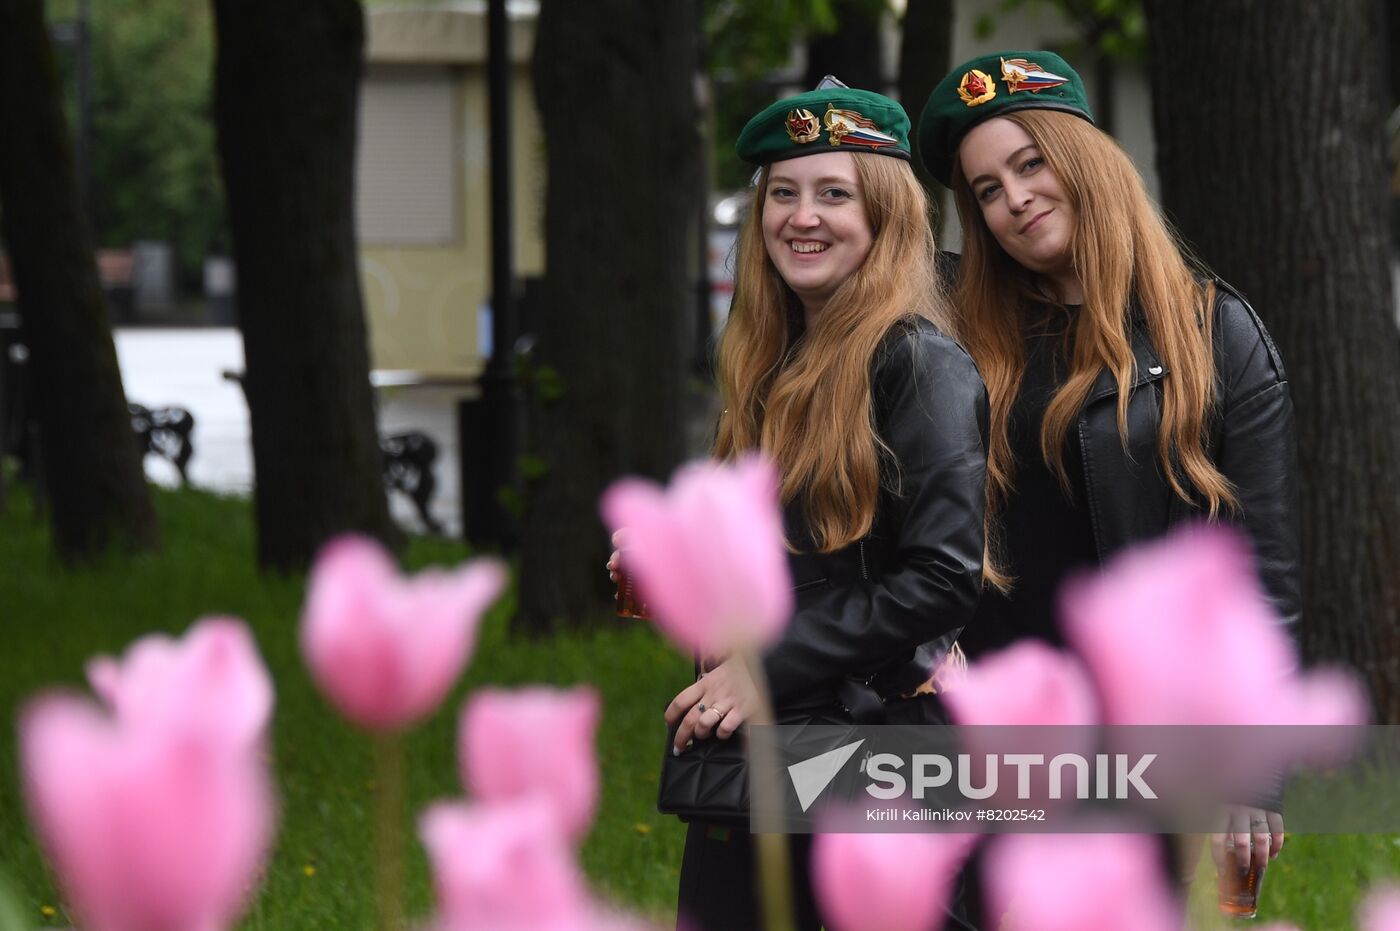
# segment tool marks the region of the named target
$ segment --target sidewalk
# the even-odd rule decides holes
[[[253,474],[249,418],[240,386],[221,377],[224,370],[242,371],[245,365],[240,332],[233,328],[162,329],[123,327],[113,331],[127,399],[150,407],[179,406],[188,409],[196,420],[192,439],[195,453],[187,468],[192,486],[246,496],[252,492]],[[427,433],[439,447],[435,470],[437,489],[430,511],[450,536],[461,533],[455,406],[460,390],[439,388],[381,389],[378,417],[380,434],[416,429]],[[424,530],[410,501],[399,493],[389,494],[391,512],[400,525],[419,533]],[[145,469],[150,480],[169,487],[178,484],[178,475],[168,461],[148,455]]]

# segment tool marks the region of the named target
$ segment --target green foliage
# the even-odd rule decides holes
[[[198,288],[203,256],[212,249],[228,252],[222,190],[219,178],[212,107],[214,40],[210,3],[181,0],[102,0],[90,4],[92,103],[91,213],[99,247],[126,248],[138,239],[168,240],[174,244],[182,286]],[[76,133],[76,61],[72,50],[61,49],[57,55],[68,97],[66,102],[70,125]],[[51,22],[71,21],[77,12],[74,0],[54,0],[46,9]]]
[[[547,364],[532,364],[523,357],[518,357],[516,369],[517,376],[524,390],[533,396],[535,402],[547,404],[557,401],[564,396],[565,388],[564,379],[557,369]]]
[[[126,248],[136,239],[164,239],[174,243],[184,283],[196,284],[203,257],[211,247],[226,249],[222,192],[219,180],[212,107],[213,28],[209,4],[174,0],[106,0],[93,4],[94,140],[93,177],[93,213],[101,245]]]
[[[1023,8],[1048,8],[1058,11],[1076,28],[1079,50],[1094,55],[1105,55],[1113,59],[1127,61],[1142,61],[1146,54],[1146,22],[1141,0],[1002,0],[995,8],[977,16],[974,22],[974,32],[979,39],[986,40],[994,34],[1001,18]],[[1072,57],[1075,49],[1065,49]]]
[[[794,41],[814,33],[829,32],[837,26],[831,0],[711,0],[705,4],[705,29],[708,63],[713,72],[731,72],[735,80],[742,83],[752,82],[788,62]]]
[[[24,918],[17,894],[7,878],[0,875],[0,931],[27,931],[32,926]]]
[[[83,663],[94,654],[119,654],[133,639],[152,631],[180,632],[199,615],[229,613],[246,619],[276,683],[272,743],[282,810],[279,838],[249,913],[240,925],[243,931],[372,927],[374,769],[369,737],[337,718],[317,692],[299,659],[297,624],[304,578],[259,576],[254,567],[253,519],[250,503],[197,491],[155,492],[167,546],[160,555],[110,558],[72,573],[59,567],[21,486],[16,486],[7,512],[0,514],[0,566],[5,566],[0,611],[6,633],[0,665],[0,871],[12,879],[25,927],[72,925],[22,814],[13,724],[19,703],[46,687],[83,688]],[[655,782],[665,731],[660,709],[691,677],[690,661],[666,645],[647,624],[622,621],[530,643],[507,636],[516,598],[511,591],[486,619],[467,675],[440,710],[410,736],[405,829],[415,839],[417,815],[434,800],[462,796],[455,760],[455,733],[461,701],[476,687],[541,682],[564,686],[589,683],[602,695],[604,712],[597,740],[603,781],[598,816],[581,856],[595,888],[659,921],[673,916],[684,828],[655,811]],[[412,541],[403,560],[411,568],[460,562],[469,552],[456,541],[423,537]],[[408,909],[415,915],[425,915],[432,901],[426,859],[416,840],[410,840]]]
[[[519,473],[526,482],[536,481],[547,475],[550,469],[548,464],[542,457],[526,454],[519,457],[518,466]]]
[[[838,29],[840,16],[880,17],[889,10],[889,0],[704,0],[705,64],[714,82],[714,125],[712,153],[716,186],[723,191],[743,186],[753,171],[734,155],[733,143],[748,118],[776,99],[772,87],[766,80],[772,72],[789,64],[795,44]]]

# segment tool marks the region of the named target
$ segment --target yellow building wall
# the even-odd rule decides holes
[[[408,11],[397,11],[396,30],[386,41],[384,28],[376,36],[374,12],[370,15],[369,58],[372,64],[413,63],[450,64],[456,80],[455,96],[458,177],[455,191],[443,194],[458,198],[457,241],[433,246],[380,246],[365,242],[360,250],[362,284],[370,333],[371,364],[374,369],[409,370],[430,376],[475,377],[484,367],[478,335],[480,310],[490,299],[490,197],[489,120],[486,71],[480,39],[485,30],[484,15],[466,14],[444,19],[441,11],[424,11],[424,19],[403,29]],[[528,51],[533,39],[533,24],[512,23],[515,64],[512,79],[514,250],[517,278],[541,274],[544,266],[542,231],[544,177],[543,142],[528,72]],[[462,40],[453,42],[454,29]]]

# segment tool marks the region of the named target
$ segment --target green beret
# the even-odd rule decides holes
[[[834,87],[804,93],[775,102],[750,120],[739,136],[736,149],[741,159],[759,166],[787,159],[836,150],[875,152],[907,159],[911,158],[908,137],[910,125],[903,107],[893,99],[871,91]]]
[[[930,174],[949,187],[959,143],[971,129],[988,118],[1024,109],[1053,109],[1071,113],[1094,123],[1081,77],[1058,55],[1048,51],[1004,51],[977,57],[952,70],[934,89],[923,109],[918,128],[918,144],[921,157]]]

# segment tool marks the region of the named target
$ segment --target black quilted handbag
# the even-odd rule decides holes
[[[668,729],[659,782],[658,811],[689,821],[694,819],[748,827],[749,819],[746,748],[742,730],[727,740],[713,738],[697,741],[679,757],[672,754],[675,727]],[[933,669],[932,677],[915,691],[883,700],[867,680],[847,679],[838,687],[839,706],[779,713],[775,725],[819,725],[851,728],[858,724],[942,725],[949,721],[938,694],[955,686],[965,672],[966,658],[953,640],[955,631],[945,643],[928,644],[939,658],[936,662],[923,661],[922,670]],[[848,743],[843,731],[832,731],[823,726],[820,736],[814,735],[807,755],[815,755]],[[802,736],[797,735],[793,746],[801,746]]]
[[[729,739],[710,738],[698,741],[677,757],[671,753],[676,728],[672,726],[668,731],[661,769],[657,808],[661,813],[677,815],[684,821],[697,820],[747,827],[749,823],[749,798],[745,739],[742,730]],[[852,717],[843,707],[779,714],[774,724],[789,726],[838,726],[848,728],[855,726]],[[833,740],[829,731],[824,731],[821,744],[812,746],[813,755],[841,745],[844,741],[838,738]]]

